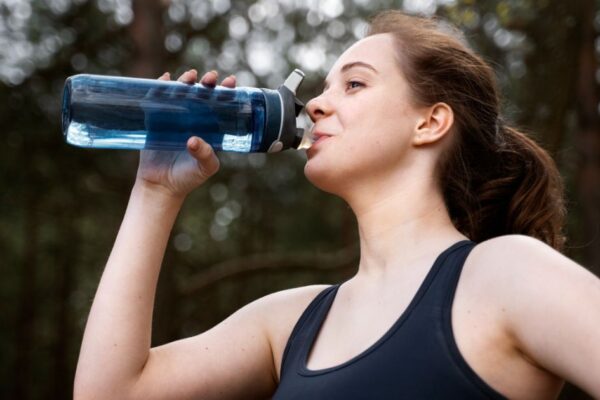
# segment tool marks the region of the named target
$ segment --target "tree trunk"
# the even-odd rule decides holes
[[[129,25],[129,33],[133,43],[134,48],[131,68],[128,74],[138,77],[151,78],[156,78],[162,74],[165,70],[164,62],[167,58],[164,42],[165,42],[165,31],[163,23],[163,16],[165,9],[169,2],[164,0],[132,0],[132,9],[134,16],[133,22]]]
[[[580,25],[579,49],[576,93],[577,111],[579,128],[575,133],[574,141],[578,157],[576,176],[577,198],[581,216],[581,225],[584,231],[580,236],[584,241],[584,246],[581,263],[595,274],[600,276],[600,127],[599,108],[600,98],[595,76],[598,66],[596,61],[594,43],[596,35],[593,20],[596,14],[595,0],[581,0],[578,18]],[[586,400],[591,398],[572,384],[567,384],[558,399],[573,400]]]
[[[596,72],[599,66],[595,54],[595,40],[597,35],[594,29],[594,18],[596,14],[595,0],[582,0],[581,37],[581,43],[578,63],[579,67],[577,87],[577,110],[579,125],[579,129],[576,133],[575,142],[578,155],[577,183],[579,204],[581,208],[583,229],[586,240],[583,256],[584,265],[597,275],[600,275],[600,117],[599,112],[600,98],[599,87],[596,81]]]
[[[39,214],[39,194],[36,189],[37,185],[33,180],[33,173],[31,163],[25,163],[24,179],[27,185],[22,186],[25,194],[24,202],[25,214],[23,248],[23,262],[20,276],[17,319],[15,333],[16,358],[14,368],[12,372],[13,393],[10,398],[19,400],[29,398],[31,385],[31,350],[33,346],[33,334],[36,315],[36,305],[38,300],[36,294],[36,268],[38,264]],[[31,156],[31,152],[27,150],[29,146],[22,147],[24,153],[22,159],[26,159]]]
[[[74,338],[72,324],[71,309],[69,300],[74,288],[74,269],[79,255],[78,251],[82,242],[77,232],[75,222],[72,217],[73,206],[65,209],[58,220],[61,226],[60,235],[62,242],[74,245],[67,247],[66,251],[57,257],[56,280],[53,285],[55,292],[55,299],[57,307],[57,313],[54,325],[55,330],[53,370],[54,376],[53,383],[53,399],[66,399],[72,396],[74,372],[74,363],[70,362],[70,345]]]

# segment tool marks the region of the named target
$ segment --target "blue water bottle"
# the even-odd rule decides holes
[[[188,139],[191,135],[201,137],[217,151],[254,152],[276,152],[291,148],[295,149],[308,147],[311,143],[304,131],[296,126],[296,118],[304,106],[296,97],[296,91],[304,77],[304,73],[296,68],[277,90],[244,87],[228,88],[219,86],[212,88],[197,84],[187,84],[181,82],[82,74],[67,78],[64,88],[62,106],[62,128],[67,143],[81,147],[94,148],[173,150],[184,150]]]

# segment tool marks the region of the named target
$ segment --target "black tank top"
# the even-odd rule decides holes
[[[294,328],[286,346],[283,356],[280,383],[274,395],[274,400],[312,399],[343,400],[364,399],[500,399],[505,398],[484,382],[470,367],[462,357],[455,342],[451,326],[451,307],[461,270],[467,256],[475,245],[472,241],[464,240],[454,244],[439,255],[407,308],[387,332],[369,348],[346,362],[333,367],[317,370],[309,370],[306,366],[309,352],[337,293],[339,284],[327,288],[314,299],[303,313]]]

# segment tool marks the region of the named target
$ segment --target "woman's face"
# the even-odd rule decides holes
[[[314,123],[313,134],[316,141],[307,152],[308,159],[305,169],[305,175],[316,186],[331,193],[342,194],[354,185],[385,178],[402,170],[404,165],[411,162],[411,141],[419,116],[418,111],[411,104],[409,87],[400,70],[395,56],[396,50],[391,34],[379,34],[360,40],[341,55],[327,76],[323,92],[307,104],[307,111]]]

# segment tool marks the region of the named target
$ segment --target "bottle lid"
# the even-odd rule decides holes
[[[263,89],[266,96],[266,126],[263,150],[270,153],[277,152],[291,148],[298,149],[304,136],[304,130],[297,127],[296,118],[304,108],[304,104],[296,96],[297,89],[304,80],[305,75],[300,69],[295,69],[278,89],[274,91]]]

